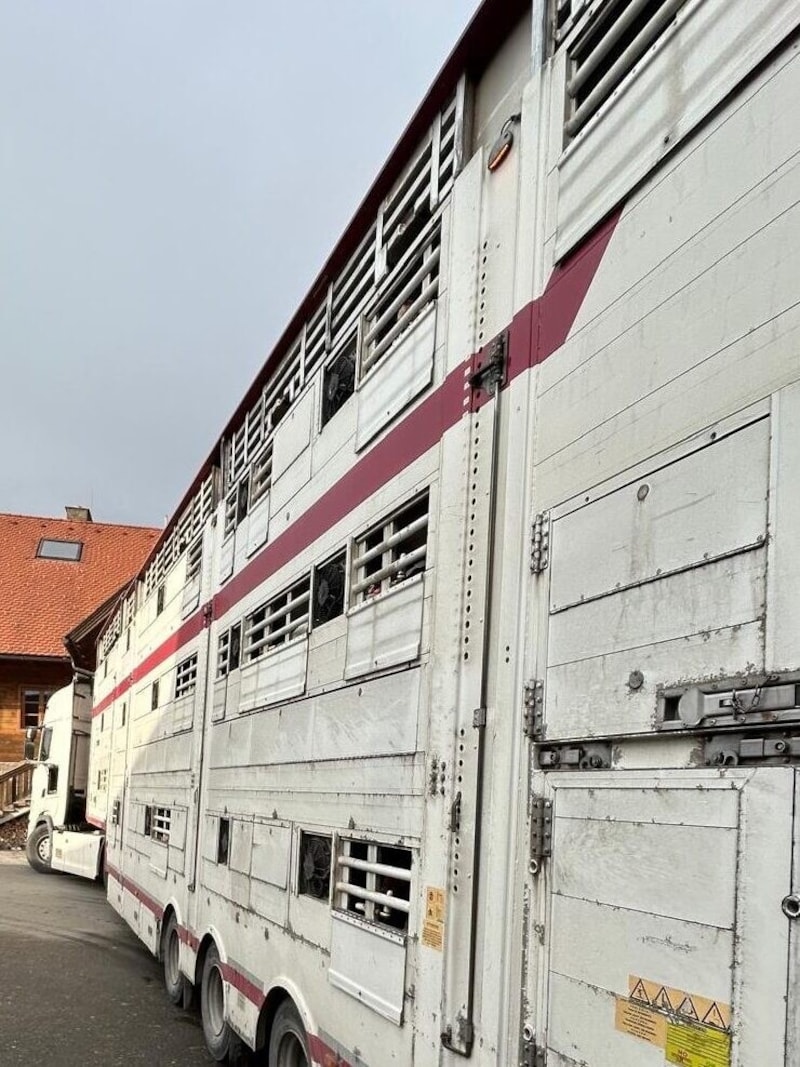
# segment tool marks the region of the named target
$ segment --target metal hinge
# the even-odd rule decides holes
[[[523,702],[524,706],[523,721],[523,732],[530,740],[540,740],[544,737],[543,703],[544,681],[536,679],[525,683],[523,690]]]
[[[531,549],[530,568],[532,573],[537,574],[541,573],[547,568],[549,560],[549,531],[550,525],[548,513],[542,512],[535,516],[532,524],[531,539]]]
[[[486,727],[487,717],[486,707],[480,707],[473,710],[473,727],[478,728]]]
[[[523,1041],[522,1052],[520,1063],[520,1067],[546,1067],[546,1050],[532,1041]]]
[[[550,857],[552,853],[552,800],[539,796],[533,796],[531,807],[530,866],[531,873],[538,874],[542,860]]]

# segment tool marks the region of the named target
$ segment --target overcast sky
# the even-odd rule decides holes
[[[477,5],[477,0],[215,0],[0,0],[0,511],[59,516],[65,504],[90,504],[95,520],[160,525],[176,505],[322,264]]]

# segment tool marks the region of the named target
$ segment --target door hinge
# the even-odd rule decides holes
[[[550,524],[548,512],[537,513],[534,518],[531,531],[531,549],[530,568],[532,573],[537,574],[541,573],[547,568],[549,560],[549,544]]]
[[[487,718],[486,707],[480,707],[473,710],[473,728],[482,728],[486,726]]]
[[[544,735],[543,702],[544,684],[543,680],[536,679],[525,683],[523,690],[523,702],[524,706],[523,721],[523,732],[530,740],[541,740]]]
[[[536,874],[540,871],[541,862],[552,855],[552,800],[539,796],[533,796],[531,807],[530,860],[530,870],[532,874]]]
[[[539,1045],[532,1041],[527,1041],[523,1040],[522,1051],[520,1062],[520,1067],[546,1067],[546,1050]]]

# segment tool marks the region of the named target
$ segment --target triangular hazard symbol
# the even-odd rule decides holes
[[[667,1011],[674,1011],[675,1008],[670,999],[665,987],[661,987],[652,1002],[654,1006]]]
[[[726,1027],[724,1019],[716,1003],[713,1003],[703,1018],[702,1022],[709,1026],[724,1030]]]
[[[682,1002],[678,1009],[678,1013],[686,1017],[699,1022],[700,1020],[694,1005],[690,997],[686,996]]]
[[[647,994],[647,992],[641,979],[639,979],[630,994],[630,998],[650,1005],[650,1000]]]

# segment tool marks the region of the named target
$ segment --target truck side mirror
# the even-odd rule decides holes
[[[25,736],[23,756],[26,761],[31,761],[35,759],[35,755],[36,737],[37,731],[35,727],[28,727],[25,732]]]

